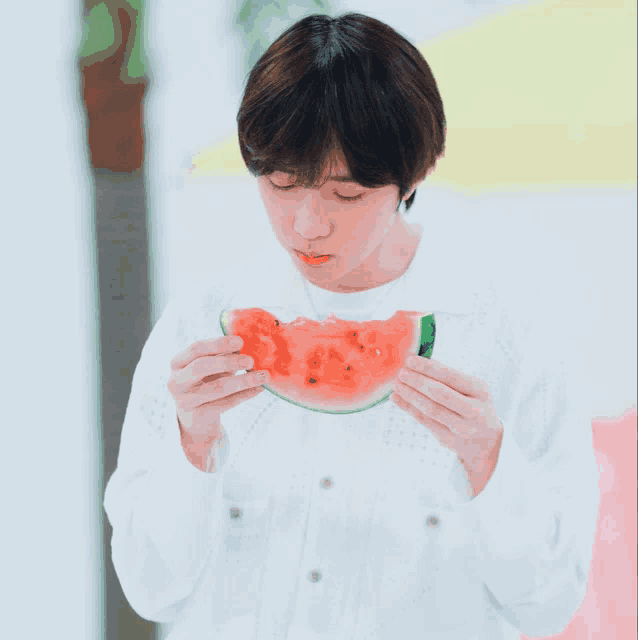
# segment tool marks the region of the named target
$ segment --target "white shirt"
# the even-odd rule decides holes
[[[407,273],[383,287],[351,294],[331,293],[307,283],[291,262],[263,259],[241,264],[241,277],[231,267],[209,286],[172,299],[151,333],[137,366],[125,419],[117,467],[106,488],[104,506],[113,528],[112,549],[114,565],[128,602],[144,619],[174,623],[168,640],[294,640],[345,639],[512,640],[521,634],[544,636],[561,632],[585,598],[599,503],[598,472],[592,443],[591,418],[580,378],[560,352],[560,336],[552,336],[551,313],[511,312],[498,296],[497,278],[490,277],[469,238],[449,251],[429,228]],[[437,330],[432,359],[487,381],[504,431],[498,463],[483,492],[471,499],[466,473],[455,454],[442,446],[428,430],[390,401],[359,413],[339,415],[304,410],[265,391],[221,416],[228,439],[218,472],[206,474],[189,463],[181,447],[174,402],[167,389],[171,358],[196,340],[223,336],[218,320],[222,309],[262,306],[287,323],[299,315],[322,320],[330,313],[351,320],[387,319],[398,309],[435,312]]]

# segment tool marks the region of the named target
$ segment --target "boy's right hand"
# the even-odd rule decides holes
[[[244,342],[236,336],[226,336],[216,339],[197,341],[171,360],[171,374],[167,386],[175,401],[179,423],[192,441],[210,441],[222,436],[221,417],[222,413],[257,395],[264,390],[262,386],[268,379],[268,372],[263,380],[257,377],[258,372],[250,371],[239,376],[233,375],[240,369],[250,370],[254,365],[253,358],[238,354]],[[234,337],[240,341],[237,345],[231,344]]]

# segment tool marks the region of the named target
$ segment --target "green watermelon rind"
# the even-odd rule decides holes
[[[417,355],[427,358],[431,358],[433,351],[436,332],[435,314],[428,314],[420,317],[420,327],[421,331]],[[389,391],[379,399],[367,406],[355,409],[335,410],[319,409],[302,404],[295,401],[276,392],[266,384],[261,385],[271,393],[276,396],[287,402],[305,409],[321,413],[334,414],[349,414],[356,413],[367,410],[388,400],[393,392]],[[224,335],[227,335],[224,320],[227,311],[223,310],[220,315],[220,325]]]

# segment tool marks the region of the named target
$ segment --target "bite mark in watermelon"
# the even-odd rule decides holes
[[[433,350],[435,334],[435,319],[433,314],[398,311],[388,320],[361,322],[346,321],[331,315],[321,323],[301,316],[289,323],[283,323],[270,313],[258,308],[222,311],[220,322],[224,335],[238,335],[244,340],[240,353],[253,357],[255,370],[267,370],[271,376],[265,388],[284,400],[313,411],[341,414],[359,412],[377,405],[390,397],[400,368],[404,367],[407,357],[414,353],[429,358]]]

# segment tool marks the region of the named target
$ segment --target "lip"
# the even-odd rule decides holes
[[[307,264],[316,265],[323,264],[328,261],[332,258],[331,254],[318,255],[314,257],[311,257],[295,249],[295,253],[300,260]]]

